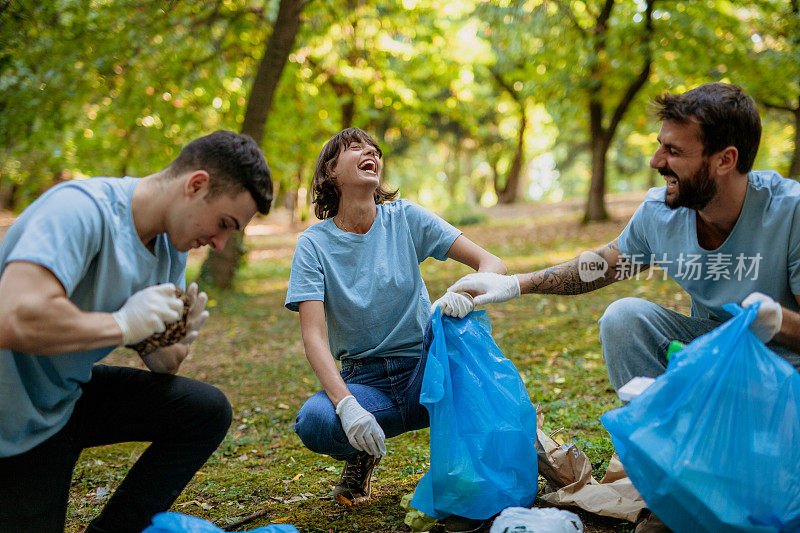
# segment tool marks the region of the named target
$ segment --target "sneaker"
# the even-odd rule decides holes
[[[468,518],[455,515],[452,515],[443,520],[444,530],[447,533],[484,533],[489,531],[493,519],[481,520]]]
[[[345,462],[340,478],[333,490],[333,498],[338,503],[346,505],[351,505],[364,501],[368,499],[371,491],[371,475],[381,459],[364,452],[358,452],[358,454]]]

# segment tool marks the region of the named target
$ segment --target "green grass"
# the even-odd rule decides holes
[[[248,530],[274,522],[287,522],[307,532],[354,531],[408,531],[399,499],[412,490],[429,465],[428,430],[415,431],[388,441],[389,454],[378,468],[371,503],[352,509],[335,506],[329,495],[339,473],[339,463],[306,450],[292,430],[294,415],[305,400],[320,387],[304,356],[297,315],[283,308],[295,234],[250,237],[251,259],[240,275],[236,291],[229,293],[210,292],[211,318],[180,373],[217,385],[227,394],[234,408],[234,422],[221,446],[181,495],[172,510],[209,519],[221,528],[260,510],[266,514],[239,529]],[[660,280],[634,280],[576,297],[527,296],[489,309],[495,340],[520,371],[533,403],[545,412],[544,430],[564,428],[557,436],[562,442],[575,441],[595,466],[594,476],[601,478],[614,447],[598,418],[606,411],[621,405],[608,383],[598,338],[597,321],[609,303],[623,296],[637,295],[686,312],[689,300],[672,282]],[[538,218],[534,210],[516,218],[490,218],[481,224],[462,227],[466,235],[504,259],[511,272],[530,271],[569,259],[586,249],[596,249],[617,236],[629,212],[612,222],[581,227],[578,212],[555,217],[547,213]],[[67,531],[75,531],[94,517],[146,445],[139,442],[85,450],[76,468],[72,486]],[[456,263],[428,260],[421,268],[431,296],[435,298],[469,269]],[[586,531],[632,531],[631,524],[582,515]],[[132,352],[114,353],[107,362],[142,367]],[[198,271],[195,261],[188,274]]]

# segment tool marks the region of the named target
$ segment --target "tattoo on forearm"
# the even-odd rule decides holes
[[[598,289],[608,284],[614,280],[606,280],[607,275],[588,283],[581,280],[578,269],[578,260],[574,259],[565,263],[531,274],[530,273],[531,289],[531,293],[546,294],[575,295],[580,294]]]
[[[529,292],[543,294],[576,295],[592,291],[608,285],[619,279],[615,268],[610,264],[601,277],[588,282],[581,279],[579,271],[579,259],[575,258],[567,262],[527,275],[531,287]],[[608,257],[605,252],[618,253],[617,242],[613,242],[594,252],[604,258]]]

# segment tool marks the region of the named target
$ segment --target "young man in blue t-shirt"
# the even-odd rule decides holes
[[[556,294],[581,294],[632,276],[656,263],[692,297],[691,317],[638,298],[624,298],[611,304],[599,322],[601,343],[612,386],[617,390],[634,376],[658,376],[666,369],[668,344],[673,340],[690,342],[731,317],[721,305],[738,301],[745,307],[759,301],[758,316],[751,326],[754,333],[798,370],[800,360],[800,184],[771,172],[751,171],[761,136],[760,116],[753,102],[738,86],[712,82],[679,95],[666,94],[656,100],[662,125],[658,138],[659,146],[649,164],[665,178],[667,186],[651,189],[619,237],[601,249],[585,253],[571,261],[533,273],[505,276],[481,273],[467,275],[447,290],[481,292],[474,300],[474,305],[511,300],[523,293]]]
[[[221,130],[190,142],[167,168],[144,178],[95,178],[72,181],[51,188],[22,213],[0,244],[0,526],[0,532],[63,531],[72,471],[83,448],[124,441],[152,441],[97,518],[88,525],[87,532],[140,532],[154,514],[167,509],[225,436],[231,420],[231,408],[225,396],[215,387],[175,374],[208,315],[205,296],[193,283],[188,290],[188,333],[178,343],[141,355],[149,371],[96,364],[117,346],[133,344],[165,330],[165,325],[179,319],[185,305],[175,294],[175,286],[184,287],[187,251],[206,245],[221,251],[232,231],[243,228],[257,211],[268,213],[272,194],[271,174],[259,148],[249,137]]]

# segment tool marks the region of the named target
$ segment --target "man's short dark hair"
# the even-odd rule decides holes
[[[759,144],[762,131],[760,117],[754,102],[739,86],[717,82],[705,84],[679,95],[667,93],[654,99],[658,119],[669,120],[686,124],[694,122],[700,126],[702,142],[704,146],[704,155],[714,154],[729,146],[735,146],[738,151],[737,171],[743,174],[748,173],[752,168]]]
[[[327,142],[318,156],[313,177],[313,201],[315,214],[320,220],[335,216],[338,212],[338,207],[340,196],[340,191],[335,178],[331,175],[331,171],[335,166],[339,156],[349,145],[356,142],[368,144],[376,149],[379,158],[382,158],[382,152],[376,140],[367,133],[355,126],[341,131]],[[380,184],[374,194],[375,203],[380,204],[394,200],[399,195],[397,190],[391,191]]]
[[[194,140],[185,146],[177,157],[166,170],[173,176],[196,170],[205,170],[210,175],[210,185],[207,197],[214,197],[224,194],[235,196],[245,191],[249,192],[254,200],[260,213],[267,214],[271,205],[273,190],[270,170],[259,147],[252,138],[246,135],[224,130],[219,130]]]

